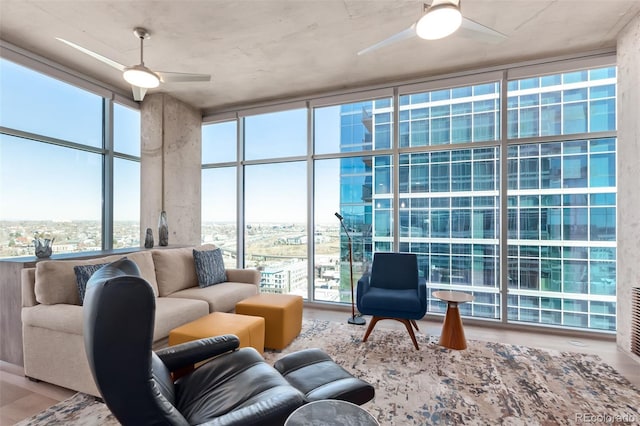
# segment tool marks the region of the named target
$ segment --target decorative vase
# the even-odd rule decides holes
[[[166,211],[163,210],[160,215],[158,227],[159,237],[159,246],[168,246],[168,235],[169,237],[167,218]]]
[[[35,253],[36,257],[41,258],[47,258],[51,256],[52,252],[52,246],[55,238],[51,239],[45,239],[37,238],[33,240],[35,248]]]
[[[153,248],[154,244],[154,240],[152,230],[151,228],[147,228],[146,231],[146,233],[144,247],[148,249]]]

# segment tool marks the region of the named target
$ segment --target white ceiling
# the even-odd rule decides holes
[[[145,42],[145,64],[153,70],[211,74],[211,82],[164,84],[148,93],[162,91],[202,110],[220,110],[238,105],[296,97],[343,89],[558,55],[614,47],[617,34],[640,10],[640,0],[462,0],[462,15],[508,35],[508,40],[494,44],[456,34],[440,41],[426,41],[415,37],[361,56],[358,51],[408,27],[421,16],[423,2],[410,0],[264,0],[136,1],[116,0],[36,1],[0,0],[0,38],[8,42],[128,92],[129,88],[118,71],[57,41],[55,37],[64,38],[125,65],[139,64],[139,44],[132,31],[134,27],[143,26],[151,32],[151,39]]]

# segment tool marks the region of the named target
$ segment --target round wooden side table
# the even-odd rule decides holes
[[[461,350],[466,349],[467,345],[462,322],[459,312],[458,305],[460,303],[470,302],[474,300],[474,296],[466,293],[454,291],[441,290],[432,292],[432,296],[448,303],[447,309],[439,342],[439,345],[452,349]]]

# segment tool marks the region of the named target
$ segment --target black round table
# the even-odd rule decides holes
[[[309,403],[298,408],[286,419],[285,426],[318,426],[322,425],[345,426],[379,426],[377,420],[369,413],[358,405],[349,402],[338,400],[320,400]]]

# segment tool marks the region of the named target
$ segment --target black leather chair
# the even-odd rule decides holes
[[[107,406],[122,425],[186,425],[193,424],[224,425],[282,425],[291,412],[305,403],[305,396],[291,385],[252,348],[237,349],[239,344],[238,337],[231,335],[203,339],[152,352],[155,311],[155,298],[151,287],[140,275],[135,263],[126,259],[122,259],[100,269],[90,278],[84,302],[84,340],[90,367],[99,390]],[[170,373],[212,357],[214,358],[174,381]]]

